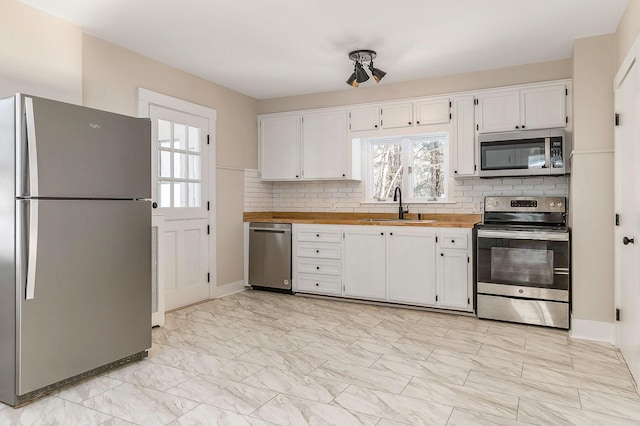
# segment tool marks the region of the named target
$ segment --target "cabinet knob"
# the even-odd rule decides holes
[[[443,252],[442,254],[441,252],[441,256],[444,256]]]
[[[317,286],[319,286],[319,283],[314,284]]]
[[[319,253],[319,250],[316,250],[316,253]]]
[[[379,234],[382,236],[385,234],[382,232]]]
[[[318,234],[316,234],[316,237],[320,237],[320,235]]]
[[[454,174],[457,174],[459,172],[456,170],[455,169]]]
[[[375,128],[379,128],[378,127],[377,123],[376,125],[374,125]]]
[[[451,240],[451,243],[454,244],[455,242],[455,240]]]
[[[416,124],[420,124],[420,121],[416,121]]]
[[[412,123],[413,122],[408,122],[408,125],[411,125]]]
[[[525,129],[525,125],[522,125],[522,129]]]
[[[294,176],[297,178],[299,178],[299,175]]]
[[[390,232],[390,236],[394,235],[393,234],[393,232]]]
[[[152,204],[152,208],[155,209],[159,206],[158,205],[157,202],[153,202]]]
[[[316,268],[318,271],[320,269],[318,265]]]
[[[346,177],[346,174],[343,173],[342,176],[345,177]]]
[[[521,127],[519,126],[515,126],[515,129],[519,129]]]

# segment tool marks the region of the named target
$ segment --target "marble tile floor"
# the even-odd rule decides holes
[[[148,358],[55,393],[17,410],[0,403],[0,425],[341,425],[450,425],[640,425],[640,397],[620,353],[610,345],[568,338],[566,331],[480,320],[472,317],[255,291],[246,291],[169,313],[165,327],[153,329],[153,346]]]

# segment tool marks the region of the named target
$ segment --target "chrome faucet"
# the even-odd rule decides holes
[[[394,194],[393,201],[399,201],[399,218],[400,220],[404,219],[404,214],[409,212],[407,208],[407,210],[403,210],[402,203],[402,193],[401,189],[398,185],[395,189]]]

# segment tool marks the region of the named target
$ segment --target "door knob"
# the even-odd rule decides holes
[[[629,243],[634,244],[634,238],[629,238],[625,236],[623,239],[623,243],[624,245],[628,245]]]

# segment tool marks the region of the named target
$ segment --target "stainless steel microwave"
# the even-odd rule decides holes
[[[479,177],[531,176],[550,175],[562,175],[570,173],[569,158],[571,148],[569,140],[565,133],[564,129],[547,129],[543,130],[531,130],[511,132],[479,134],[478,139],[480,162]]]

